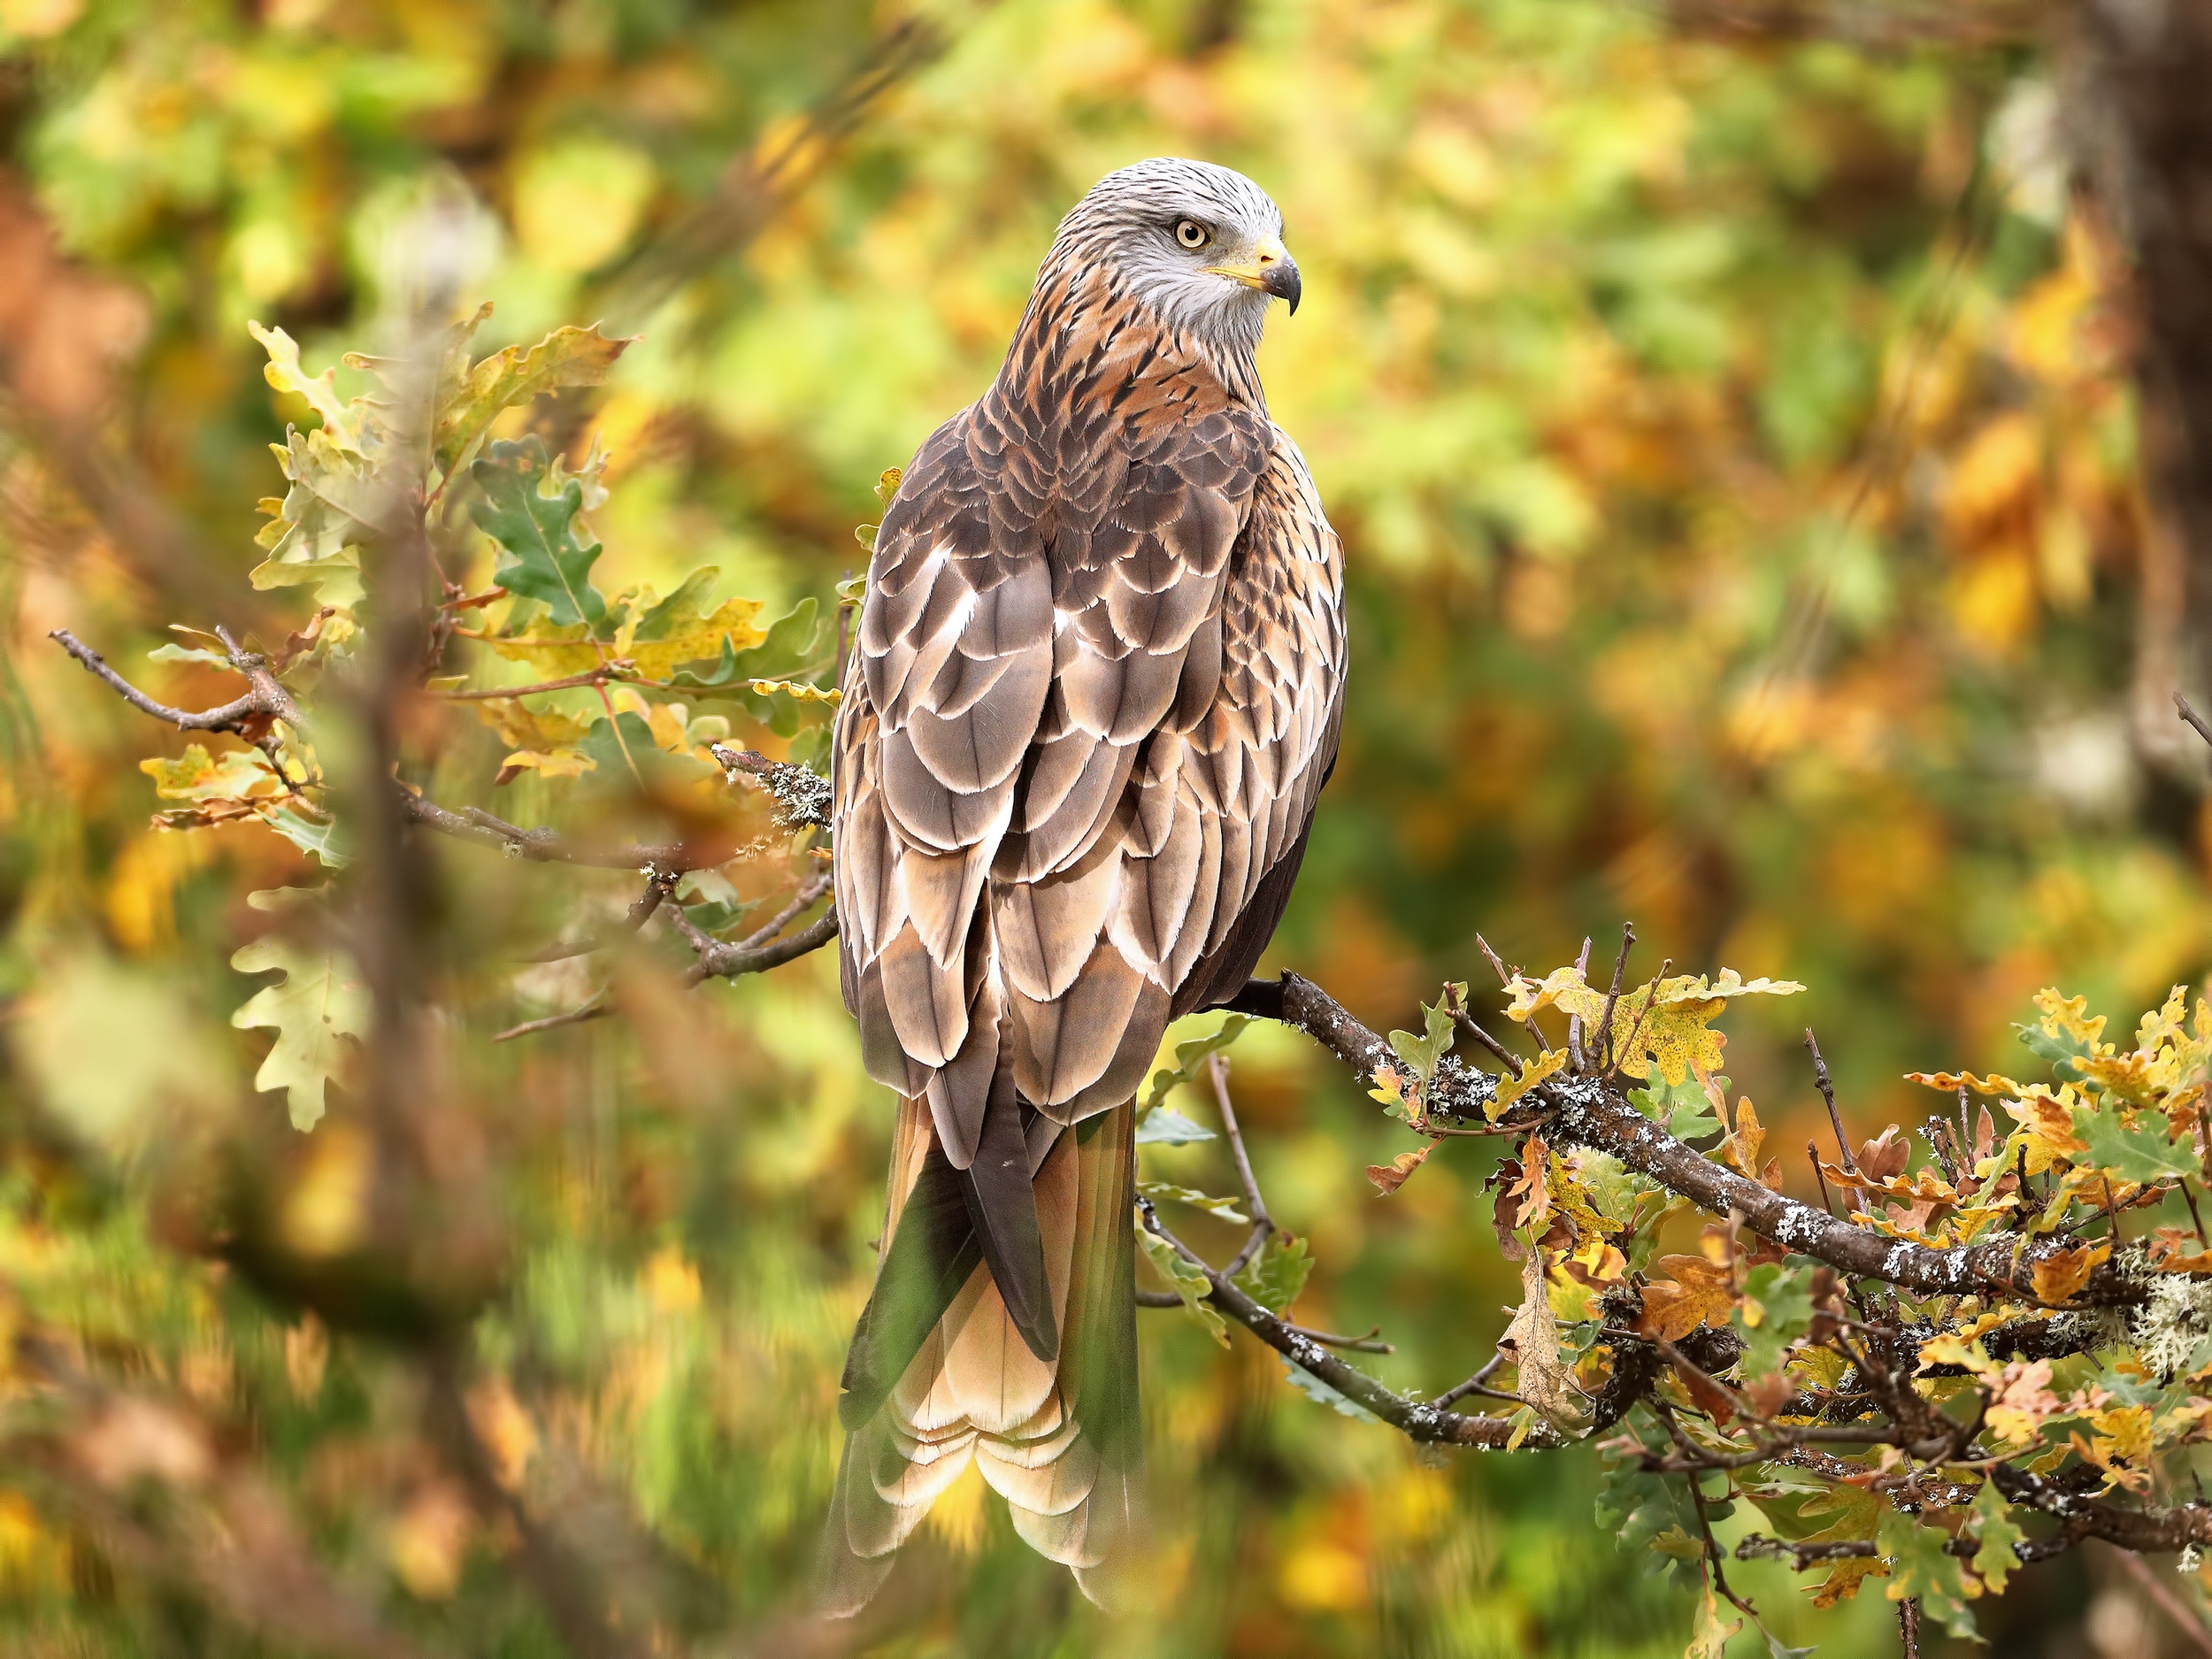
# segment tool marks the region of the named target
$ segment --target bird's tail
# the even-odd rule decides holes
[[[841,1415],[848,1432],[822,1551],[822,1605],[833,1616],[858,1612],[888,1574],[896,1549],[971,1461],[1009,1503],[1016,1529],[1034,1549],[1072,1568],[1086,1595],[1105,1606],[1122,1602],[1142,1529],[1141,1461],[1133,1304],[1133,1102],[1093,1117],[1045,1141],[1032,1178],[1057,1355],[1041,1359],[1006,1310],[956,1171],[938,1146],[926,1098],[902,1101],[892,1162],[889,1209],[878,1279],[848,1357]]]

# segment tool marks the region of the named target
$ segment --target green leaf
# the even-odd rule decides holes
[[[1140,1194],[1156,1202],[1175,1202],[1200,1209],[1220,1218],[1240,1224],[1248,1224],[1250,1218],[1238,1208],[1240,1200],[1210,1194],[1199,1190],[1160,1182],[1147,1181],[1137,1184]]]
[[[1446,997],[1434,1006],[1422,1004],[1425,1030],[1419,1038],[1408,1032],[1393,1030],[1386,1038],[1394,1052],[1410,1072],[1420,1079],[1424,1091],[1432,1083],[1439,1062],[1453,1045],[1454,1025]]]
[[[605,599],[591,583],[590,572],[603,548],[580,518],[584,505],[584,481],[578,477],[563,477],[535,434],[517,442],[495,442],[470,470],[486,499],[471,505],[472,518],[500,546],[503,555],[494,579],[511,592],[543,602],[556,627],[584,624],[597,636],[609,620]]]
[[[169,641],[147,652],[148,660],[159,662],[197,663],[227,670],[230,669],[229,659],[224,652],[201,648],[188,648]]]
[[[334,949],[304,948],[276,934],[250,943],[233,955],[231,967],[242,973],[282,972],[285,979],[265,987],[234,1013],[230,1023],[237,1028],[274,1028],[278,1038],[255,1076],[257,1090],[286,1089],[294,1128],[310,1132],[324,1113],[326,1081],[345,1075],[354,1058],[345,1039],[366,1037],[373,1017],[371,999],[350,957]],[[250,894],[249,902],[264,910],[279,908],[290,896],[281,891]]]
[[[1877,1546],[1893,1566],[1886,1594],[1892,1601],[1918,1597],[1924,1614],[1935,1617],[1954,1635],[1978,1640],[1961,1562],[1947,1552],[1948,1533],[1919,1525],[1914,1517],[1891,1509],[1881,1516],[1876,1536]]]
[[[1972,1505],[1968,1525],[1971,1534],[1980,1545],[1970,1564],[1991,1594],[2002,1594],[2008,1576],[2021,1564],[2014,1547],[2025,1537],[2023,1530],[2012,1523],[2007,1501],[1993,1481],[1985,1481]]]
[[[588,327],[563,326],[528,349],[511,345],[462,371],[442,393],[433,438],[434,459],[440,471],[449,475],[466,463],[495,419],[506,409],[559,388],[603,384],[612,365],[634,338],[603,336],[596,323]],[[458,347],[465,352],[466,337],[491,310],[488,303],[465,328]]]
[[[2049,1033],[2039,1026],[2016,1025],[2021,1042],[2052,1065],[2054,1075],[2059,1081],[2080,1081],[2083,1074],[2070,1062],[2091,1056],[2088,1047],[2065,1032]]]
[[[350,863],[350,854],[344,849],[338,823],[334,819],[316,820],[292,805],[265,808],[260,814],[262,821],[296,846],[315,857],[323,866],[334,870],[344,868]]]
[[[1300,1295],[1314,1264],[1304,1239],[1279,1233],[1271,1234],[1258,1252],[1232,1282],[1273,1314],[1281,1315]]]
[[[1226,1323],[1220,1313],[1208,1303],[1212,1289],[1205,1275],[1179,1255],[1173,1246],[1144,1226],[1140,1217],[1135,1234],[1148,1260],[1180,1298],[1191,1317],[1225,1349],[1229,1345]]]
[[[2077,1107],[2071,1115],[2075,1133],[2086,1142],[2088,1150],[2075,1160],[2077,1164],[2101,1170],[2122,1180],[2147,1185],[2171,1178],[2196,1173],[2200,1164],[2190,1141],[2173,1142],[2169,1137],[2170,1121],[2154,1109],[2140,1109],[2135,1128],[2125,1125],[2119,1106],[2108,1102],[2101,1108]]]
[[[1212,1033],[1177,1044],[1175,1066],[1156,1071],[1138,1111],[1140,1124],[1156,1109],[1173,1087],[1194,1081],[1207,1057],[1231,1046],[1251,1022],[1247,1016],[1232,1015]]]
[[[1286,1379],[1310,1399],[1345,1417],[1356,1420],[1377,1421],[1372,1413],[1325,1382],[1285,1357],[1283,1363]]]
[[[1136,1127],[1135,1139],[1137,1144],[1187,1144],[1216,1139],[1216,1134],[1168,1107],[1159,1106],[1153,1109]]]
[[[1769,1375],[1779,1368],[1791,1348],[1808,1328],[1812,1314],[1809,1270],[1784,1263],[1766,1263],[1750,1270],[1745,1283],[1745,1302],[1732,1312],[1732,1323],[1742,1343],[1739,1374],[1747,1380]]]
[[[801,600],[793,610],[769,626],[764,635],[749,648],[726,641],[719,649],[719,659],[713,670],[702,672],[695,664],[671,675],[672,684],[690,689],[733,689],[761,714],[772,708],[771,701],[749,692],[754,680],[780,680],[817,670],[826,652],[826,628],[817,602],[810,596]]]
[[[1690,1140],[1720,1133],[1721,1125],[1712,1111],[1709,1097],[1693,1076],[1671,1082],[1663,1073],[1646,1087],[1631,1091],[1625,1097],[1645,1115],[1663,1123],[1677,1139]],[[1731,1082],[1726,1077],[1716,1077],[1714,1082],[1724,1094]]]

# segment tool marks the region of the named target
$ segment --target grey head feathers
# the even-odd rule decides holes
[[[1248,363],[1259,344],[1269,299],[1285,296],[1295,306],[1296,269],[1282,248],[1283,216],[1262,188],[1234,170],[1194,159],[1156,157],[1103,177],[1064,217],[1040,279],[1087,266],[1106,266],[1116,285],[1167,325],[1218,352]]]

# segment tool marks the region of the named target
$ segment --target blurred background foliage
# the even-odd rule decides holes
[[[1820,1030],[1855,1130],[1918,1110],[1903,1071],[2003,1063],[2030,991],[2057,980],[2124,1021],[2205,967],[2207,820],[2191,756],[2167,733],[2180,554],[2143,497],[2111,229],[2069,189],[2039,50],[1968,26],[1790,40],[1602,0],[0,0],[0,588],[7,614],[0,853],[9,1042],[0,1092],[0,1325],[64,1333],[88,1370],[175,1402],[41,1442],[54,1471],[150,1469],[238,1497],[188,1571],[119,1546],[128,1527],[59,1502],[37,1456],[0,1457],[0,1640],[33,1655],[290,1652],[207,1586],[227,1559],[282,1563],[288,1538],[403,1630],[455,1653],[558,1652],[499,1524],[483,1519],[426,1440],[418,1378],[395,1350],[249,1291],[209,1244],[230,1137],[264,1141],[307,1233],[349,1175],[344,1104],[296,1151],[280,1095],[250,1089],[266,1038],[225,1023],[256,985],[225,964],[266,925],[244,894],[316,879],[307,856],[260,828],[164,833],[141,757],[184,747],[84,677],[43,636],[70,626],[156,692],[196,706],[230,694],[218,674],[144,658],[168,623],[300,625],[245,587],[273,442],[306,411],[265,384],[249,319],[288,329],[317,371],[366,340],[393,276],[390,230],[426,198],[465,204],[465,291],[496,302],[483,348],[595,319],[641,335],[605,389],[537,411],[550,442],[611,451],[601,587],[673,586],[701,563],[776,611],[858,571],[875,478],[987,381],[1058,214],[1104,171],[1155,152],[1200,155],[1248,170],[1282,204],[1307,296],[1262,355],[1275,417],[1302,443],[1348,549],[1355,666],[1343,757],[1272,961],[1315,978],[1379,1026],[1478,965],[1479,928],[1508,961],[1548,968],[1633,918],[1644,961],[1801,979],[1811,995],[1737,1031],[1731,1072],[1793,1146],[1816,1110],[1794,1023]],[[518,951],[626,902],[627,878],[518,866],[462,849],[445,858],[450,904],[480,938],[441,994],[499,1194],[503,1292],[477,1325],[477,1420],[528,1501],[594,1517],[670,1595],[648,1613],[665,1652],[718,1622],[765,1653],[791,1629],[835,1457],[834,1382],[879,1225],[890,1102],[863,1076],[826,951],[767,975],[683,991],[675,956],[642,947],[603,974],[625,1017],[490,1048],[493,1031],[574,1003],[600,982],[579,962],[516,971]],[[1163,1538],[1155,1620],[1103,1623],[969,1481],[942,1502],[855,1642],[882,1654],[1672,1655],[1687,1638],[1690,1602],[1595,1531],[1586,1455],[1434,1459],[1302,1400],[1254,1344],[1222,1353],[1179,1316],[1145,1314],[1146,1417]],[[1517,1285],[1490,1237],[1486,1155],[1456,1142],[1389,1201],[1361,1172],[1408,1144],[1338,1069],[1271,1027],[1238,1045],[1233,1078],[1271,1206],[1319,1259],[1302,1322],[1386,1334],[1390,1382],[1440,1390],[1488,1355]],[[2021,1576],[1984,1621],[2002,1653],[2141,1655],[2160,1638],[2122,1581],[2073,1558]],[[1837,1656],[1894,1651],[1879,1591],[1819,1616],[1783,1572],[1744,1571],[1789,1638]],[[489,792],[497,741],[464,713],[417,733],[445,778],[525,824],[549,810],[541,779]],[[1147,1149],[1159,1176],[1226,1187],[1215,1146]],[[19,1379],[0,1410],[21,1435],[54,1408]]]

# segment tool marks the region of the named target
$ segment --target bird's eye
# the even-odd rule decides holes
[[[1178,222],[1174,234],[1179,243],[1187,249],[1195,249],[1204,246],[1210,238],[1206,228],[1195,221],[1186,219]]]

